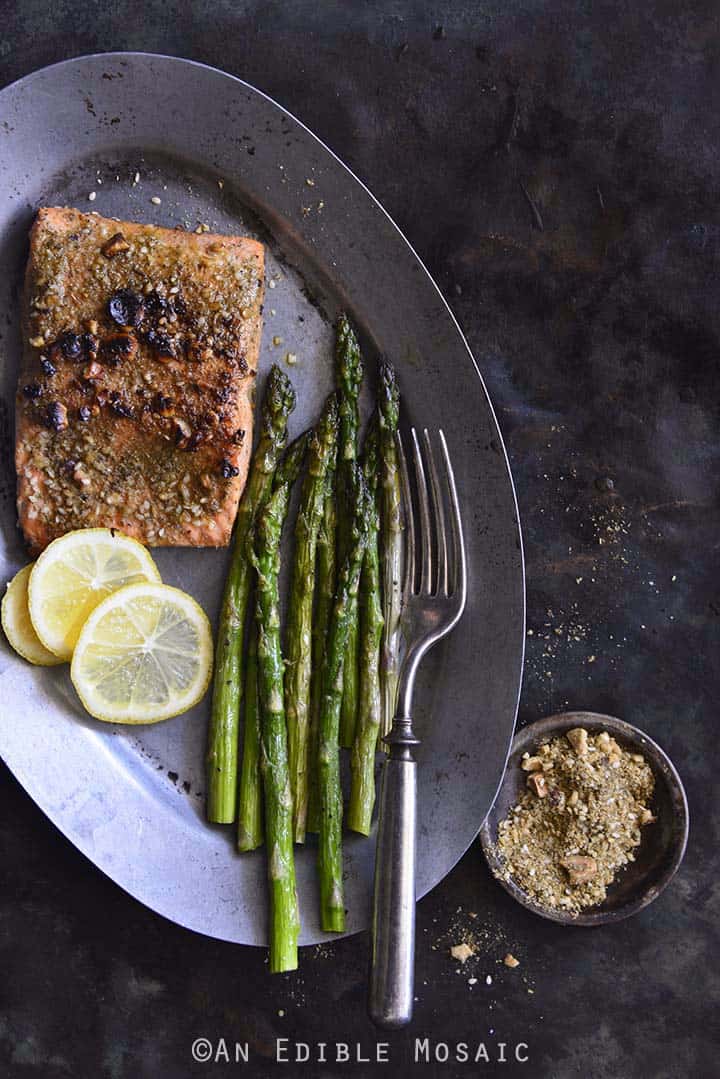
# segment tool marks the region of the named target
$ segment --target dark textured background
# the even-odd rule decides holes
[[[485,375],[511,455],[527,547],[529,637],[521,723],[567,707],[609,711],[645,728],[670,752],[687,784],[693,824],[686,862],[672,886],[653,906],[625,924],[589,931],[557,928],[521,910],[490,880],[476,844],[446,881],[419,905],[416,1018],[410,1032],[390,1037],[394,1072],[410,1073],[414,1034],[450,1041],[530,1043],[530,1065],[417,1065],[420,1074],[659,1079],[718,1075],[718,806],[715,794],[720,606],[718,567],[718,263],[720,254],[719,25],[717,4],[588,2],[322,3],[296,0],[196,3],[2,2],[0,6],[0,80],[3,84],[53,61],[88,52],[130,48],[188,56],[229,70],[269,93],[301,118],[363,178],[406,233],[450,299]],[[0,855],[5,877],[0,898],[0,1071],[10,1077],[178,1077],[243,1071],[190,1063],[190,1041],[198,1035],[251,1041],[252,1075],[273,1074],[274,1037],[375,1042],[364,1008],[367,939],[363,936],[304,953],[299,974],[269,979],[261,952],[208,941],[163,921],[118,890],[58,835],[5,771],[0,784]],[[470,933],[478,953],[460,973],[447,948]],[[498,963],[509,949],[522,961],[513,972]],[[348,1066],[313,1066],[309,1073],[341,1074]]]

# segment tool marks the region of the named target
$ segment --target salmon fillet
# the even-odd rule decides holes
[[[40,208],[31,231],[23,317],[24,347],[17,397],[16,454],[18,515],[30,552],[39,553],[51,540],[72,529],[94,526],[115,527],[149,545],[226,546],[247,475],[252,442],[254,387],[262,323],[264,256],[263,245],[245,238],[186,232],[112,220],[66,208]]]

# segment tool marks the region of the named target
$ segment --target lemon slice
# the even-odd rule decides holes
[[[138,542],[116,531],[100,528],[72,531],[52,542],[38,558],[30,576],[28,590],[29,612],[35,630],[43,645],[62,659],[70,659],[84,622],[98,603],[119,588],[140,581],[160,581],[160,574],[149,552]]]
[[[213,646],[211,629],[206,615],[192,597],[177,589],[157,583],[139,583],[122,588],[101,602],[90,615],[81,632],[72,659],[71,678],[85,708],[96,718],[107,722],[154,723],[185,712],[201,700],[208,686],[212,668]]]
[[[34,563],[30,563],[21,569],[7,586],[1,605],[1,616],[2,626],[9,643],[20,656],[33,664],[47,666],[60,664],[63,660],[45,647],[37,636],[31,621],[28,606],[28,582]]]

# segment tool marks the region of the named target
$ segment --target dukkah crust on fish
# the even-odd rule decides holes
[[[67,208],[42,208],[32,228],[25,286],[24,346],[17,400],[16,449],[19,521],[31,551],[37,553],[58,536],[78,527],[113,526],[149,545],[222,546],[228,544],[251,453],[254,388],[262,321],[264,254],[262,245],[246,238],[192,233],[106,219]]]

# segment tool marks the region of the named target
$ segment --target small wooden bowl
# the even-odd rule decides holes
[[[538,915],[564,925],[593,926],[620,921],[647,907],[664,889],[678,870],[686,849],[689,826],[688,804],[682,782],[673,764],[661,748],[640,730],[617,718],[592,712],[568,712],[542,719],[521,730],[514,738],[504,777],[494,804],[480,831],[482,849],[493,875],[512,897]],[[504,866],[495,845],[499,822],[507,817],[510,808],[517,803],[526,786],[526,773],[520,769],[520,759],[525,752],[534,753],[541,744],[576,727],[585,727],[591,735],[606,730],[623,747],[643,755],[655,776],[655,788],[651,807],[658,821],[643,829],[642,842],[636,850],[636,859],[621,869],[602,904],[577,914],[543,908],[532,899],[512,880],[503,879]]]

